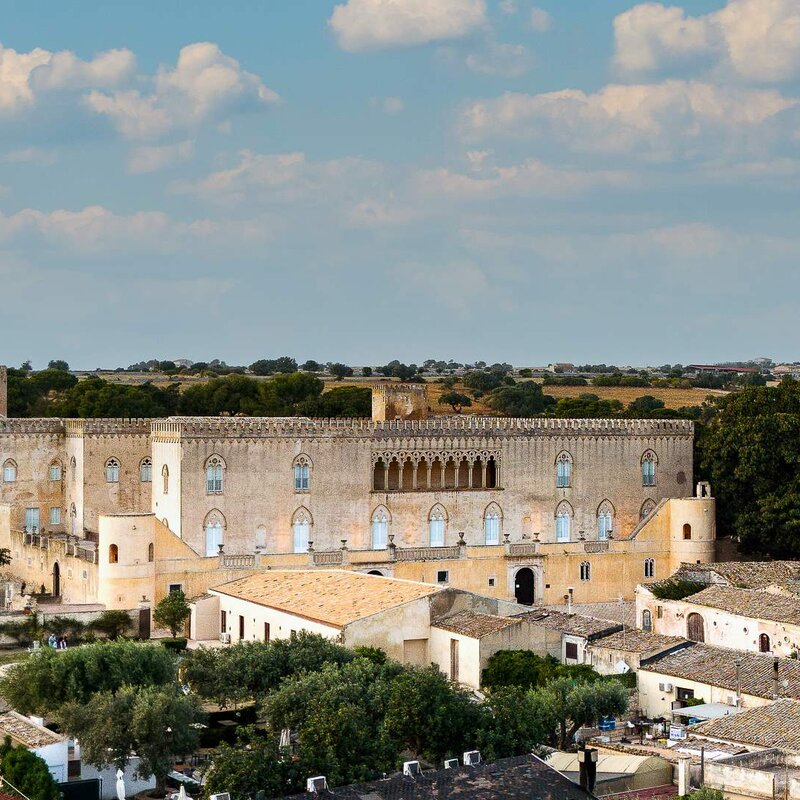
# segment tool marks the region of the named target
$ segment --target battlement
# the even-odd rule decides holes
[[[288,437],[390,439],[401,437],[466,435],[498,438],[564,436],[692,437],[694,432],[694,423],[687,420],[653,420],[505,418],[458,415],[418,420],[319,419],[303,418],[209,417],[178,417],[152,421],[153,439],[160,440],[211,438],[231,438],[252,439]]]
[[[97,418],[95,419],[69,419],[64,422],[66,432],[68,436],[91,436],[150,435],[153,420],[144,418]]]
[[[65,428],[63,420],[56,418],[16,418],[0,417],[0,435],[54,435],[63,436]]]

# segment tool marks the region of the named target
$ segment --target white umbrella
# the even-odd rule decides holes
[[[126,796],[126,791],[124,781],[124,774],[122,770],[118,769],[116,773],[116,793],[118,800],[125,800]]]
[[[178,794],[178,800],[187,800],[187,796],[185,786],[183,783],[181,783]]]

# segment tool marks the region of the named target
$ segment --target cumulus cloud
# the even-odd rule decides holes
[[[259,77],[241,68],[239,62],[222,52],[216,44],[205,42],[188,45],[181,49],[175,69],[160,67],[153,83],[152,91],[144,94],[137,90],[119,91],[109,94],[98,91],[91,92],[85,99],[86,105],[94,112],[107,116],[118,131],[125,137],[136,139],[156,138],[176,128],[186,128],[207,120],[223,122],[225,117],[234,112],[260,108],[275,102],[279,99],[278,95],[266,86]]]
[[[137,174],[154,172],[189,159],[193,156],[194,146],[192,140],[188,140],[168,145],[143,146],[135,149],[129,159],[127,169],[130,174]]]
[[[135,66],[135,57],[131,51],[124,49],[104,51],[86,62],[69,51],[52,52],[38,47],[28,52],[18,52],[0,45],[0,112],[12,113],[34,104],[41,93],[56,90],[78,90],[97,87],[111,87],[121,84],[132,76]]]
[[[196,182],[176,184],[172,189],[177,193],[192,194],[206,200],[225,202],[238,202],[246,198],[268,201],[277,199],[294,201],[311,200],[318,203],[322,197],[359,192],[363,186],[381,174],[383,168],[376,162],[357,157],[348,157],[323,161],[309,161],[303,152],[261,154],[248,150],[239,152],[238,163],[229,168],[215,172]]]
[[[654,2],[637,5],[615,18],[615,62],[622,71],[634,73],[659,69],[674,63],[701,56],[713,58],[717,64],[744,78],[759,81],[778,81],[789,80],[800,75],[800,7],[795,0],[729,0],[724,8],[706,15],[690,16],[683,8]]]
[[[783,123],[790,111],[796,116],[800,100],[786,97],[774,90],[758,90],[716,86],[708,83],[672,80],[652,85],[609,85],[593,94],[571,89],[535,95],[509,92],[497,98],[473,102],[462,112],[461,131],[467,139],[483,139],[495,136],[509,136],[541,141],[551,140],[582,152],[627,153],[639,151],[651,158],[665,159],[680,155],[692,155],[707,149],[715,151],[755,148],[778,136],[787,137],[793,120]]]
[[[336,6],[329,21],[341,48],[351,52],[423,44],[430,42],[463,37],[486,23],[486,0],[368,0],[347,0],[347,2]]]

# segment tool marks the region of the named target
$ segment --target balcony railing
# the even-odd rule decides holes
[[[396,561],[402,561],[446,560],[451,560],[460,558],[461,546],[455,545],[456,546],[436,547],[426,547],[396,548]]]
[[[221,557],[220,566],[224,569],[254,569],[256,566],[256,556],[243,554],[241,555],[223,555]]]

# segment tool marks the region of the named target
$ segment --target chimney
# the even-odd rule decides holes
[[[580,786],[586,791],[593,795],[596,781],[597,763],[598,753],[595,748],[583,748],[578,750],[579,774],[579,778]]]
[[[773,699],[779,699],[780,694],[779,687],[779,658],[775,657],[773,661]]]

